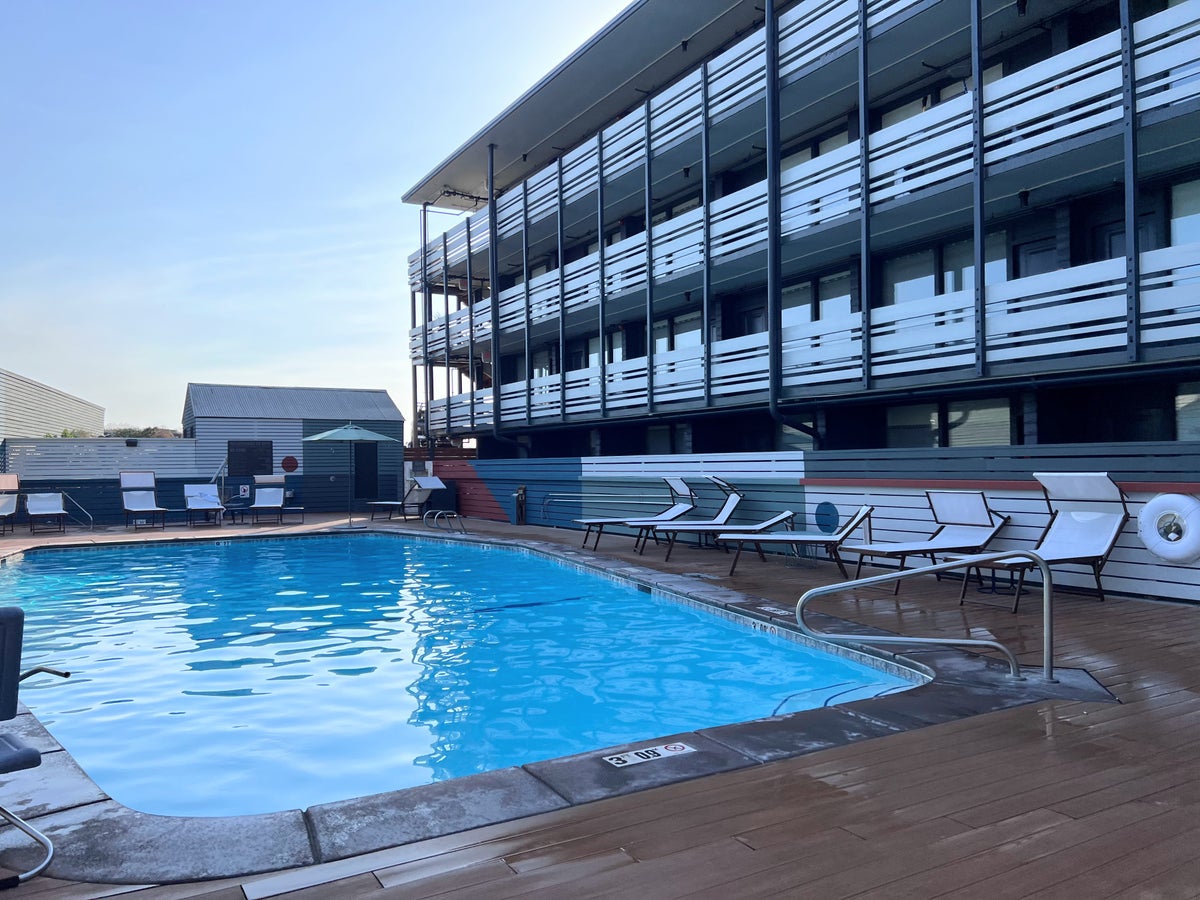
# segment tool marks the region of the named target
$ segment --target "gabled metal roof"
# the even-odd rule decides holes
[[[725,45],[762,22],[764,13],[757,0],[635,0],[607,25],[402,196],[405,202],[468,210],[478,208],[487,191],[487,145],[495,144],[495,178],[501,192],[536,172],[688,72]],[[502,62],[503,47],[496,54],[480,58]]]
[[[385,390],[293,387],[276,387],[188,383],[183,420],[191,418],[320,419],[356,421],[404,421],[400,411]]]

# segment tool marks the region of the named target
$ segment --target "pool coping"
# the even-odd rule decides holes
[[[1056,682],[1042,681],[1039,667],[1024,667],[1024,680],[1012,679],[1004,662],[951,648],[915,649],[893,654],[864,646],[861,653],[931,677],[925,684],[881,697],[649,739],[447,781],[275,813],[225,817],[164,817],[133,810],[107,797],[26,707],[6,727],[43,754],[41,767],[0,777],[0,802],[54,839],[57,853],[46,874],[61,879],[119,884],[154,884],[244,876],[315,865],[657,787],[1049,699],[1116,702],[1115,698],[1083,669],[1055,669]],[[795,632],[794,609],[691,576],[671,574],[541,541],[370,528],[354,531],[516,548],[558,559],[587,570],[630,580],[652,590],[678,595],[717,612],[762,622],[765,631]],[[12,828],[0,829],[0,863],[15,870],[34,866],[41,851]],[[847,621],[810,613],[812,623],[869,636],[888,633]],[[637,752],[672,745],[687,749],[645,757],[644,764],[614,766],[604,758],[621,754],[640,761]],[[262,540],[345,533],[330,527],[302,534],[262,534]],[[854,656],[832,645],[821,644],[822,649]],[[104,545],[148,543],[139,538]],[[138,748],[131,748],[130,763],[136,765]],[[97,544],[55,544],[65,549]],[[197,540],[230,540],[217,534]]]

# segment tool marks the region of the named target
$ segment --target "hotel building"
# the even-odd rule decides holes
[[[412,188],[404,200],[421,205],[422,245],[409,259],[415,410],[421,440],[445,444],[475,438],[481,457],[561,457],[1200,440],[1200,0],[638,0]]]

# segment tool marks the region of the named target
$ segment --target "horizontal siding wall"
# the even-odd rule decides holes
[[[933,488],[983,490],[995,511],[1011,519],[994,544],[997,549],[1033,548],[1048,520],[1047,506],[1033,472],[1107,471],[1129,496],[1130,519],[1102,576],[1106,592],[1200,602],[1200,566],[1177,566],[1156,559],[1137,537],[1136,516],[1147,501],[1162,492],[1200,494],[1200,445],[1194,442],[1169,443],[912,450],[687,456],[490,460],[434,462],[435,473],[456,479],[461,511],[468,516],[515,521],[515,491],[521,484],[527,488],[527,523],[577,529],[576,519],[646,515],[666,507],[671,500],[663,476],[682,476],[701,498],[694,517],[709,517],[719,506],[723,496],[704,476],[717,475],[736,485],[746,496],[731,522],[757,522],[787,508],[797,512],[797,529],[816,532],[815,511],[821,503],[834,503],[843,522],[864,502],[875,506],[873,538],[881,542],[927,538],[935,527],[923,491]],[[1056,583],[1086,590],[1093,584],[1088,569],[1063,566],[1055,568]]]
[[[197,441],[189,439],[149,438],[128,439],[120,438],[59,439],[9,439],[4,442],[5,451],[0,461],[2,471],[20,474],[22,480],[64,478],[76,481],[116,479],[120,471],[139,470],[153,471],[161,478],[198,478],[208,480],[211,474],[197,464]]]
[[[8,371],[0,370],[0,438],[35,438],[60,434],[64,431],[74,431],[100,436],[104,431],[104,408],[95,404]]]

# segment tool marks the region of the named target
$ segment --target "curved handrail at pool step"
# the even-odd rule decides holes
[[[962,568],[967,569],[1000,559],[1027,558],[1040,568],[1043,580],[1043,681],[1054,682],[1053,669],[1052,579],[1048,564],[1036,553],[1026,550],[1008,550],[1008,551],[969,555],[950,561],[912,569],[906,569],[814,588],[804,593],[797,602],[796,618],[799,629],[812,638],[840,644],[934,644],[946,646],[987,648],[996,650],[1003,654],[1010,666],[1010,678],[1023,679],[1017,659],[1009,648],[997,641],[963,638],[910,637],[893,635],[838,634],[819,631],[808,625],[804,619],[805,606],[814,598],[854,588],[890,583],[920,575]]]
[[[423,514],[422,521],[425,526],[453,532],[457,531],[464,534],[468,533],[462,516],[457,512],[449,510],[428,510]]]

